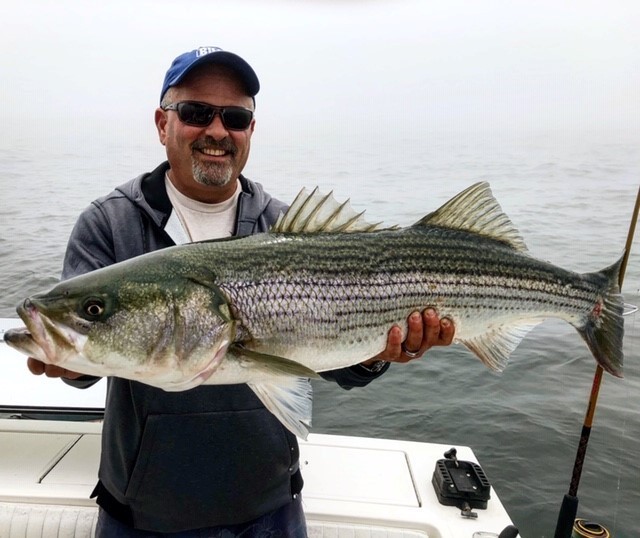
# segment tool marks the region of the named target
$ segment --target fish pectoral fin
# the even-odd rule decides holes
[[[288,429],[297,436],[306,440],[311,426],[312,416],[312,389],[310,381],[305,378],[296,378],[286,377],[276,382],[262,383],[247,383],[270,412]]]
[[[259,352],[248,349],[238,344],[232,344],[229,348],[228,352],[245,366],[249,368],[261,370],[266,373],[280,376],[310,378],[320,378],[320,375],[313,370],[295,361],[274,355]]]
[[[511,354],[530,330],[543,321],[543,319],[530,319],[522,320],[515,324],[503,325],[493,328],[474,338],[464,339],[458,341],[463,344],[481,360],[486,366],[495,371],[502,372],[506,366]]]

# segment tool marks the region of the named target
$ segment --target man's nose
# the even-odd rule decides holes
[[[211,136],[217,140],[221,140],[227,137],[229,133],[224,124],[220,113],[216,111],[212,121],[209,125],[206,130],[207,134]]]

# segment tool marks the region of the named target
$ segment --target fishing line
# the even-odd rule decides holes
[[[570,538],[577,512],[578,504],[577,492],[581,476],[594,417],[604,369],[598,364],[593,380],[592,386],[574,465],[569,491],[564,497],[559,514],[554,538]],[[619,275],[619,287],[621,290],[633,240],[640,207],[640,188],[639,188],[629,228]]]
[[[618,513],[619,513],[620,499],[622,493],[621,486],[623,469],[625,468],[622,457],[617,458],[618,463],[617,482],[615,502],[615,509],[613,513],[613,527],[611,530],[613,536],[616,536]],[[628,416],[626,413],[623,418],[622,427],[622,433],[619,454],[627,454],[626,447],[628,439]],[[625,312],[622,314],[625,316],[633,314],[638,310],[638,306],[630,305],[625,302]],[[629,347],[629,352],[628,356],[637,356],[637,344],[635,338]],[[634,315],[632,326],[633,330],[628,332],[637,336],[638,317]],[[630,402],[631,394],[631,388],[627,383],[626,392],[626,399]],[[640,296],[640,288],[636,292],[636,296]],[[625,320],[625,332],[627,329],[627,323]]]

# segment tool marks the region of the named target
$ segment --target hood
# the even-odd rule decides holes
[[[168,161],[164,161],[150,173],[142,174],[134,179],[119,186],[115,190],[127,198],[149,216],[156,226],[164,229],[172,211],[172,207],[165,188],[165,176],[170,167]],[[260,183],[253,182],[242,175],[239,176],[242,189],[239,199],[235,235],[248,235],[257,231],[256,222],[264,215],[269,222],[274,222],[280,211],[286,210],[286,204],[272,198],[264,189]]]

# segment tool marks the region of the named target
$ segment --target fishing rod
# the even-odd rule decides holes
[[[595,372],[590,396],[581,434],[568,493],[564,496],[557,522],[554,538],[571,538],[574,522],[576,518],[578,503],[577,493],[595,413],[603,373],[603,369],[599,364]],[[619,285],[621,289],[631,249],[640,207],[640,188],[639,188],[633,213],[631,220],[624,252],[619,274]]]

